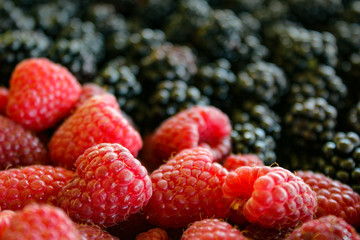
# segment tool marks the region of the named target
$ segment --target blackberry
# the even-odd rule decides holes
[[[250,123],[246,123],[244,124],[236,124],[233,126],[233,130],[231,134],[232,144],[232,151],[235,153],[247,154],[248,153],[256,154],[266,165],[270,165],[276,161],[276,155],[274,151],[276,146],[275,140],[271,136],[267,135],[263,129],[257,127]]]
[[[360,1],[358,0],[354,1],[351,1],[345,8],[342,14],[341,15],[341,19],[342,19],[348,22],[355,23],[359,23],[360,21]]]
[[[252,14],[256,19],[260,21],[263,30],[268,28],[267,27],[275,22],[280,21],[282,21],[288,18],[289,12],[289,8],[287,2],[289,1],[277,0],[265,0],[263,5],[259,8],[254,10]]]
[[[232,101],[230,92],[232,84],[236,81],[236,76],[231,70],[231,66],[230,62],[225,59],[218,59],[217,61],[201,66],[198,71],[194,78],[194,85],[199,88],[203,95],[207,96],[210,100],[210,103],[215,106],[224,110],[228,107]]]
[[[189,108],[195,105],[205,105],[209,104],[208,98],[202,95],[200,91],[196,87],[189,85],[185,82],[181,80],[167,80],[157,84],[154,93],[149,97],[150,109],[151,109],[149,113],[150,122],[152,127],[156,127],[159,123],[182,110]]]
[[[47,36],[42,33],[37,31],[27,30],[10,30],[0,35],[0,72],[2,80],[1,83],[6,86],[8,86],[8,82],[10,78],[10,75],[16,65],[21,61],[27,58],[38,57],[47,57],[47,51],[51,44],[51,42]]]
[[[142,59],[141,64],[141,75],[143,84],[148,85],[151,90],[151,84],[165,80],[178,80],[189,81],[190,79],[197,71],[196,57],[190,48],[182,45],[174,45],[169,43],[165,43],[152,51],[150,55]]]
[[[287,142],[295,145],[293,146],[301,147],[315,153],[320,149],[322,144],[330,140],[334,136],[336,124],[337,112],[336,108],[331,105],[323,98],[310,98],[302,102],[297,102],[292,105],[288,113],[285,117],[285,132],[288,138]]]
[[[223,0],[222,3],[222,8],[231,9],[235,12],[237,13],[244,12],[253,12],[259,9],[265,4],[265,0]]]
[[[291,87],[289,95],[289,103],[302,102],[308,98],[313,97],[313,98],[320,97],[326,99],[328,103],[338,108],[343,108],[345,105],[345,99],[347,96],[347,87],[339,76],[337,76],[335,71],[332,67],[321,65],[314,70],[305,70],[294,75],[292,79]]]
[[[244,31],[246,35],[253,34],[257,36],[260,36],[261,28],[261,22],[251,14],[247,12],[243,12],[237,15],[243,24],[244,28]]]
[[[234,96],[241,100],[246,99],[255,99],[256,101],[265,103],[271,106],[279,102],[280,98],[285,94],[288,89],[288,83],[284,73],[282,69],[276,66],[275,64],[262,61],[259,61],[254,63],[247,65],[245,69],[237,74],[237,79],[233,86]]]
[[[354,132],[337,132],[334,137],[323,146],[323,157],[319,164],[319,169],[326,175],[334,179],[336,179],[352,187],[356,192],[360,193],[360,139],[359,135]]]
[[[250,123],[257,127],[258,127],[264,130],[266,134],[271,136],[275,139],[279,139],[281,132],[282,128],[280,122],[280,117],[271,109],[265,104],[259,103],[252,101],[244,101],[238,108],[234,108],[231,114],[230,113],[230,118],[233,124],[241,124]]]
[[[0,34],[8,30],[33,30],[35,26],[35,22],[34,19],[29,16],[26,15],[20,8],[16,7],[12,1],[8,0],[4,0],[0,1]]]
[[[68,40],[64,38],[59,38],[49,50],[49,58],[55,62],[59,63],[67,67],[77,78],[81,83],[87,82],[91,80],[94,76],[97,71],[96,58],[92,52],[88,48],[84,42],[80,39],[76,39]]]
[[[272,56],[273,62],[283,68],[287,74],[292,74],[303,70],[312,69],[316,69],[321,64],[327,65],[333,67],[337,64],[337,53],[338,51],[335,38],[331,33],[325,32],[319,32],[305,29],[305,28],[286,22],[280,22],[272,25],[265,29],[265,42],[273,54]]]
[[[348,124],[352,130],[358,132],[356,133],[360,134],[360,101],[350,108],[347,119],[348,120]]]

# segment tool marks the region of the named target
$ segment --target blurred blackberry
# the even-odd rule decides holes
[[[4,0],[0,1],[0,34],[8,30],[30,30],[34,29],[35,25],[35,22],[33,18],[27,15],[19,8],[14,5],[13,1],[7,0]]]
[[[271,106],[279,102],[280,98],[287,92],[288,88],[288,83],[284,73],[282,69],[271,63],[260,61],[247,65],[245,69],[237,74],[237,79],[233,86],[233,94],[237,96],[239,100],[253,99],[257,101],[265,103]]]
[[[106,0],[105,2],[109,3],[114,5],[117,11],[118,12],[126,16],[127,17],[131,17],[134,13],[140,2],[141,1],[135,0]]]
[[[319,169],[326,175],[332,178],[340,181],[352,187],[356,192],[360,193],[360,139],[359,135],[354,132],[337,132],[334,137],[323,146],[323,157],[319,163]]]
[[[35,5],[43,4],[44,3],[48,2],[48,0],[13,0],[14,3],[18,6],[24,9],[27,9]]]
[[[244,28],[244,31],[246,35],[251,34],[258,36],[260,36],[261,28],[261,22],[251,14],[247,12],[243,12],[237,15],[243,24]]]
[[[53,46],[49,50],[49,55],[50,59],[67,67],[77,78],[81,83],[88,82],[93,78],[97,71],[96,58],[92,52],[88,48],[84,42],[80,39],[76,39],[68,40],[64,38],[60,38],[55,41]]]
[[[335,38],[331,33],[312,31],[306,29],[288,22],[280,22],[272,25],[265,29],[265,41],[267,45],[272,52],[272,56],[273,62],[283,68],[287,74],[292,74],[303,70],[316,69],[320,64],[324,64],[333,67],[337,64],[337,51],[338,51]]]
[[[240,124],[250,123],[264,130],[267,135],[271,135],[275,139],[279,139],[281,132],[282,128],[280,122],[280,117],[271,109],[265,104],[259,103],[252,101],[244,101],[238,108],[234,108],[230,116],[231,122],[232,120],[233,125]]]
[[[183,0],[180,1],[176,12],[172,15],[167,23],[164,28],[167,37],[169,41],[176,43],[183,43],[190,42],[192,39],[193,33],[207,21],[210,16],[212,9],[205,0],[199,0],[195,1],[191,0]]]
[[[165,43],[165,38],[166,38],[165,34],[162,30],[156,29],[145,28],[138,31],[130,35],[128,39],[126,52],[124,54],[129,58],[135,61],[138,61],[144,57],[145,57],[151,54],[155,49],[159,47],[164,43]]]
[[[76,4],[70,1],[62,1],[53,1],[35,6],[32,11],[34,16],[36,20],[37,28],[41,29],[48,35],[55,37],[60,31],[63,28],[69,23],[70,19],[76,15],[77,11]]]
[[[150,106],[149,116],[151,125],[153,128],[166,119],[182,110],[189,108],[195,105],[206,105],[210,103],[206,96],[203,96],[200,91],[196,87],[189,85],[185,82],[180,80],[167,80],[157,84],[154,93],[150,96],[149,100]]]
[[[47,51],[50,46],[51,42],[48,37],[40,32],[36,31],[26,30],[10,30],[0,35],[0,71],[1,77],[0,77],[2,85],[8,86],[8,82],[10,78],[11,73],[16,65],[21,61],[27,58],[36,57],[47,57]]]
[[[360,133],[360,101],[350,108],[347,119],[349,127],[354,131],[356,131],[359,135]]]
[[[276,161],[276,155],[274,151],[276,146],[274,139],[270,136],[266,134],[264,130],[258,127],[257,127],[250,123],[246,123],[244,124],[236,124],[233,126],[233,130],[231,134],[232,142],[232,149],[233,153],[239,153],[243,154],[252,153],[257,155],[266,165],[270,165]]]
[[[284,20],[288,18],[289,12],[288,1],[278,0],[264,0],[264,2],[261,8],[255,9],[252,13],[252,14],[256,19],[260,21],[263,30],[265,29],[271,24],[275,22]]]
[[[336,17],[343,9],[342,0],[329,0],[325,1],[321,0],[289,0],[288,3],[291,13],[295,18],[297,20],[304,24],[308,27],[312,28],[318,24],[325,23],[329,24],[332,18]]]
[[[328,103],[338,108],[343,108],[345,105],[345,99],[347,96],[347,88],[340,77],[337,76],[335,71],[332,67],[321,65],[314,70],[305,70],[296,74],[292,78],[291,87],[289,95],[289,102],[292,103],[298,102],[302,102],[311,97],[315,98],[320,97],[326,99]]]
[[[235,63],[241,63],[259,60],[265,57],[268,53],[266,47],[260,44],[260,40],[254,35],[244,35],[245,30],[243,24],[233,11],[227,9],[225,10],[214,10],[207,21],[198,28],[194,36],[194,44],[210,58],[225,58]]]
[[[207,64],[200,67],[197,73],[194,78],[194,85],[200,90],[203,95],[207,96],[210,100],[210,104],[222,109],[224,112],[231,105],[232,99],[230,95],[230,90],[232,85],[236,80],[236,76],[231,70],[231,66],[230,62],[225,59],[219,59],[213,63]]]
[[[353,23],[359,23],[360,21],[360,1],[358,0],[356,1],[352,1],[346,5],[345,9],[344,10],[341,15],[341,19]]]
[[[265,0],[223,0],[221,6],[222,4],[222,8],[231,9],[235,12],[237,13],[244,12],[253,12],[256,10],[261,9],[265,2]]]
[[[189,81],[192,76],[197,73],[196,57],[190,48],[185,46],[179,45],[173,45],[169,43],[165,43],[152,51],[150,55],[142,59],[141,64],[141,74],[142,80],[144,85],[149,87],[148,90],[152,90],[150,89],[153,88],[153,84],[165,80],[178,80]]]
[[[330,140],[334,136],[336,124],[337,112],[336,108],[329,104],[328,104],[326,100],[322,98],[310,98],[302,102],[297,102],[292,105],[288,113],[285,117],[284,124],[285,122],[285,131],[287,142],[292,144],[296,147],[301,147],[314,153],[318,152],[321,147],[325,142]]]
[[[276,151],[277,157],[277,163],[282,167],[287,169],[291,171],[304,170],[309,170],[314,171],[318,169],[318,164],[320,160],[321,162],[321,157],[319,153],[314,154],[313,152],[310,152],[306,149],[299,147],[295,147],[293,146],[289,147],[289,143],[285,141],[286,142],[278,142]]]

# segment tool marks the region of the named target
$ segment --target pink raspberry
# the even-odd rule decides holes
[[[3,87],[0,87],[0,114],[5,114],[6,112],[6,108],[8,101],[8,97],[9,93],[7,88]]]
[[[82,238],[82,240],[119,240],[119,238],[113,236],[103,229],[96,225],[92,225],[78,224],[77,227]]]
[[[104,94],[92,98],[76,110],[74,114],[69,117],[56,131],[50,140],[49,147],[50,157],[54,164],[66,167],[70,169],[74,168],[74,164],[77,158],[88,148],[100,143],[118,143],[129,149],[130,152],[136,157],[142,146],[142,140],[140,135],[129,123],[122,115],[119,110],[115,97],[109,94]]]
[[[223,165],[228,171],[232,171],[237,169],[239,167],[248,166],[252,167],[257,166],[264,166],[263,162],[261,161],[257,155],[251,154],[231,154],[226,158],[224,163]]]
[[[357,193],[352,190],[352,188],[338,181],[329,178],[322,174],[309,171],[297,171],[296,175],[304,180],[312,189],[316,193],[318,202],[318,208],[316,212],[316,217],[320,217],[329,215],[333,215],[342,218],[355,227],[360,226],[360,197]]]
[[[221,188],[228,173],[227,170],[217,163],[213,163],[213,156],[210,151],[206,148],[197,147],[197,148],[183,150],[176,155],[151,174],[151,178],[153,190],[153,195],[148,203],[144,208],[144,213],[148,216],[150,223],[166,228],[186,227],[189,224],[202,218],[211,217],[225,218],[228,216],[230,203],[224,197]]]
[[[76,161],[76,169],[74,177],[68,183],[58,194],[58,200],[59,206],[65,210],[74,221],[89,224],[97,224],[103,227],[109,227],[127,219],[129,215],[138,212],[148,201],[152,194],[151,181],[146,169],[137,159],[133,157],[129,150],[119,144],[103,143],[87,149]]]
[[[287,170],[279,167],[240,167],[227,175],[223,188],[224,195],[233,199],[232,209],[236,209],[241,216],[242,213],[249,222],[258,224],[264,227],[273,228],[288,227],[292,227],[302,222],[308,221],[312,219],[317,207],[317,203],[316,194],[311,189],[303,180]]]
[[[231,240],[246,240],[247,238],[243,236],[241,232],[230,224],[224,221],[217,219],[204,219],[204,220],[193,222],[187,229],[183,234],[181,239],[184,240],[203,240],[201,239],[212,240],[222,239]]]
[[[15,212],[11,210],[5,210],[0,212],[0,239],[1,239],[5,231],[10,225],[10,223],[12,219],[15,214]]]
[[[77,240],[81,239],[75,223],[74,224],[62,209],[48,205],[29,204],[22,210],[16,213],[12,218],[9,226],[5,231],[1,240],[47,240],[51,239],[72,240]]]
[[[322,217],[318,219],[313,220],[303,224],[300,228],[295,229],[292,233],[287,239],[288,240],[346,240],[344,239],[351,240],[360,240],[360,236],[359,236],[354,228],[343,219],[335,216],[330,215],[328,216]]]
[[[219,161],[231,151],[231,140],[230,136],[232,128],[228,116],[215,107],[207,106],[196,106],[183,111],[175,115],[164,122],[157,128],[149,142],[151,146],[147,146],[151,149],[150,158],[154,165],[160,165],[162,161],[166,160],[173,154],[175,154],[184,149],[193,148],[199,146],[207,147],[213,155],[214,161]]]
[[[37,131],[43,130],[53,126],[65,117],[77,102],[81,91],[81,87],[74,76],[65,68],[60,65],[56,64],[45,58],[33,58],[24,60],[17,65],[12,75],[10,82],[9,97],[6,112],[9,117],[27,128]]]
[[[8,209],[13,210],[17,210],[22,208],[31,202],[56,204],[56,197],[61,188],[72,178],[74,173],[72,171],[64,169],[60,167],[44,166],[39,165],[35,166],[30,166],[19,169],[12,169],[0,171],[0,206],[2,210]]]
[[[30,131],[6,117],[0,115],[0,169],[6,169],[10,167],[24,166],[28,165],[37,164],[45,164],[49,162],[47,154],[47,150],[37,137]]]
[[[87,83],[83,85],[82,84],[82,88],[81,93],[77,102],[75,106],[75,110],[76,109],[86,102],[88,100],[95,96],[100,95],[107,94],[106,90],[96,84],[92,83]]]
[[[160,228],[154,228],[147,231],[148,232],[141,233],[137,235],[135,240],[169,240],[169,239],[168,235],[166,231]]]

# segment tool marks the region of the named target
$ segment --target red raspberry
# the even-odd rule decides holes
[[[136,157],[138,152],[142,146],[142,140],[140,135],[129,123],[122,115],[119,110],[113,107],[118,107],[115,97],[109,94],[95,96],[89,100],[83,105],[60,126],[51,138],[49,145],[50,159],[57,165],[63,166],[67,168],[74,168],[74,163],[79,156],[88,148],[100,143],[118,143],[129,149],[132,154]]]
[[[359,236],[354,228],[344,220],[341,218],[330,215],[328,216],[322,217],[318,219],[313,220],[303,224],[300,228],[295,229],[292,233],[286,240],[346,240],[344,239],[351,240],[360,240],[360,236]]]
[[[10,167],[24,166],[28,165],[37,164],[44,164],[48,163],[48,158],[46,149],[39,139],[30,131],[25,129],[25,128],[4,116],[0,116],[0,169],[6,169]]]
[[[30,166],[19,169],[11,169],[3,171],[0,171],[0,205],[1,209],[17,210],[22,208],[26,205],[31,202],[56,204],[56,197],[61,188],[73,177],[73,172],[60,167],[44,166]]]
[[[229,118],[217,108],[209,106],[196,106],[186,110],[185,110],[175,115],[164,122],[159,126],[152,136],[149,147],[151,150],[151,159],[156,161],[155,164],[160,165],[163,160],[167,160],[172,154],[175,154],[184,149],[193,148],[199,146],[206,147],[210,149],[215,161],[219,161],[231,151],[231,142],[230,135],[232,130]]]
[[[239,214],[243,214],[249,222],[258,224],[264,227],[272,228],[285,227],[292,227],[302,221],[305,222],[312,219],[317,207],[316,195],[307,184],[304,183],[302,179],[296,176],[288,170],[278,167],[241,167],[231,172],[227,176],[223,187],[223,191],[226,196],[234,199],[232,207],[239,210]],[[237,202],[244,203],[239,209]]]
[[[15,212],[11,210],[5,210],[0,212],[0,239],[1,239],[5,231],[10,225],[10,223],[12,219],[15,214]]]
[[[29,204],[23,210],[16,213],[12,218],[9,226],[4,233],[2,240],[47,240],[51,239],[72,240],[77,240],[81,239],[75,223],[74,224],[62,209],[48,205]]]
[[[82,238],[82,240],[119,240],[119,238],[113,236],[106,231],[100,228],[99,226],[95,225],[90,225],[80,224],[82,225],[77,225],[79,231]]]
[[[88,100],[95,96],[100,95],[107,94],[106,90],[103,88],[93,83],[87,83],[83,85],[82,86],[82,90],[79,98],[75,106],[75,110],[76,109],[86,102]]]
[[[160,228],[153,228],[155,229],[150,229],[149,231],[142,233],[141,233],[137,235],[135,240],[169,240],[169,239],[168,235],[166,231]]]
[[[11,77],[8,103],[6,113],[11,119],[32,130],[39,131],[46,129],[53,126],[58,122],[64,118],[77,102],[81,91],[81,87],[74,76],[65,68],[60,65],[56,64],[45,58],[32,58],[20,62],[16,67]]]
[[[251,154],[230,154],[226,159],[223,165],[228,171],[233,171],[237,169],[238,167],[249,166],[253,167],[256,166],[264,166],[263,162],[261,161],[257,155]]]
[[[210,151],[205,148],[196,148],[183,150],[151,174],[153,194],[149,202],[144,208],[144,212],[149,218],[150,223],[166,228],[186,227],[188,224],[206,217],[211,217],[226,218],[229,213],[230,202],[224,200],[221,188],[227,174],[227,170],[217,163],[213,163],[213,157]]]
[[[127,219],[129,215],[138,212],[148,201],[152,194],[151,181],[146,169],[138,160],[133,157],[129,150],[119,144],[102,143],[87,149],[76,161],[76,171],[74,177],[58,194],[59,206],[63,208],[74,221],[90,224],[94,223],[104,227],[112,226]]]
[[[5,114],[6,112],[6,108],[8,101],[8,89],[4,87],[0,87],[0,114]]]
[[[320,217],[328,215],[333,215],[342,218],[355,227],[360,226],[360,197],[357,193],[352,190],[352,188],[338,181],[329,178],[322,174],[309,171],[297,171],[296,175],[304,180],[304,182],[308,184],[317,195],[318,203],[318,208],[316,213],[316,217]]]
[[[217,219],[205,219],[203,220],[194,222],[183,234],[181,239],[184,240],[203,240],[201,239],[212,240],[222,239],[231,240],[246,240],[246,239],[239,230],[235,228],[230,224],[221,220]]]

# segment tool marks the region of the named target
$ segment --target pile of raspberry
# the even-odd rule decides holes
[[[150,135],[142,137],[129,117],[123,114],[115,97],[96,85],[88,84],[81,85],[66,68],[45,58],[31,58],[20,62],[12,73],[9,89],[2,89],[5,97],[1,103],[0,130],[0,240],[25,239],[64,239],[68,240],[91,239],[152,239],[156,240],[179,239],[360,239],[356,230],[360,225],[360,196],[348,186],[323,175],[309,171],[295,173],[279,166],[265,166],[255,154],[234,154],[231,150],[231,137],[232,127],[228,116],[215,106],[195,106],[182,111],[167,119]]]

